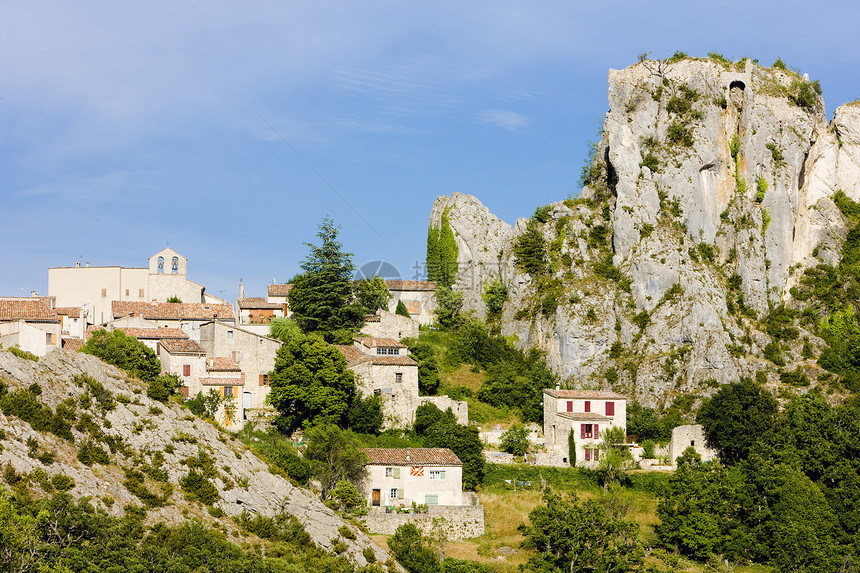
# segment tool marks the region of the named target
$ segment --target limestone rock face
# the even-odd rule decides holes
[[[515,335],[521,346],[544,349],[549,363],[571,386],[612,386],[652,405],[664,403],[685,392],[709,393],[719,385],[770,366],[760,356],[769,339],[757,322],[775,306],[790,299],[789,290],[807,266],[838,261],[847,226],[832,198],[838,189],[854,200],[860,199],[860,103],[841,106],[828,126],[822,101],[805,80],[786,70],[764,68],[746,60],[734,64],[688,58],[673,63],[647,60],[623,70],[609,70],[608,110],[593,165],[598,174],[575,201],[551,204],[548,221],[539,225],[547,242],[551,269],[549,276],[531,277],[518,268],[511,250],[528,222],[521,218],[512,229],[492,215],[473,197],[459,194],[436,199],[429,224],[438,226],[445,208],[460,249],[461,272],[455,286],[464,292],[465,305],[483,315],[482,282],[501,275],[510,292],[501,323],[504,335]],[[788,362],[812,369],[793,349]]]
[[[68,398],[78,399],[87,389],[74,381],[78,375],[87,375],[100,383],[118,399],[114,408],[94,417],[107,435],[120,437],[132,453],[147,457],[161,451],[173,492],[166,507],[150,509],[146,521],[176,524],[185,520],[184,509],[193,517],[209,523],[214,520],[202,506],[185,502],[178,481],[189,469],[179,462],[203,451],[213,458],[220,477],[214,479],[220,498],[214,505],[230,516],[240,515],[244,510],[268,516],[286,513],[297,517],[318,546],[328,550],[339,538],[347,544],[346,557],[360,566],[368,564],[362,552],[370,547],[379,562],[385,562],[389,556],[353,525],[348,525],[313,494],[268,471],[269,466],[228,433],[220,431],[209,423],[193,416],[175,404],[162,404],[148,398],[143,383],[130,379],[121,371],[89,355],[56,350],[36,363],[19,358],[0,349],[0,378],[9,391],[28,387],[35,382],[42,388],[39,401],[54,408]],[[76,485],[69,492],[76,497],[88,496],[109,513],[120,517],[126,504],[142,504],[124,485],[126,477],[120,465],[131,468],[132,462],[122,453],[113,454],[111,464],[86,466],[76,458],[79,446],[87,440],[86,435],[74,430],[75,444],[49,434],[40,434],[18,418],[0,413],[0,426],[5,432],[0,453],[0,466],[12,465],[19,474],[41,469],[51,476],[60,472],[73,479]],[[55,463],[47,465],[28,455],[27,438],[36,438],[42,450],[55,452]],[[342,539],[337,529],[345,524],[356,534],[355,540]],[[158,486],[147,483],[157,493]]]

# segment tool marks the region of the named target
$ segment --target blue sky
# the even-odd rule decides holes
[[[424,254],[429,211],[436,196],[457,191],[473,194],[509,223],[575,191],[589,140],[594,139],[606,110],[607,69],[627,67],[645,50],[662,59],[678,49],[699,57],[713,50],[734,59],[750,55],[768,66],[778,57],[821,81],[829,117],[838,105],[860,97],[860,46],[856,39],[860,2],[663,2],[657,1],[551,2],[381,2],[45,2],[29,0],[0,3],[0,296],[47,292],[47,268],[89,261],[95,265],[144,266],[147,258],[168,244],[189,258],[189,277],[232,301],[242,277],[248,294],[262,296],[271,280],[286,281],[296,273],[322,218],[328,214],[342,226],[341,240],[358,266],[375,259],[393,263],[407,279]]]

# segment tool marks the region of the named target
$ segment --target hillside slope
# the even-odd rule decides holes
[[[772,340],[762,322],[782,303],[792,303],[790,291],[805,269],[824,263],[837,264],[850,225],[832,200],[839,189],[856,202],[860,195],[860,106],[856,102],[839,107],[828,125],[817,85],[783,68],[764,68],[748,60],[733,63],[718,59],[683,58],[660,62],[648,60],[609,74],[609,110],[581,196],[541,208],[531,220],[519,219],[513,228],[490,213],[475,197],[459,194],[437,198],[430,215],[430,228],[439,228],[444,212],[457,241],[459,270],[454,288],[464,291],[465,306],[484,316],[483,287],[500,276],[509,294],[500,323],[504,335],[515,336],[522,347],[541,347],[553,369],[575,385],[610,386],[650,404],[664,404],[683,393],[707,394],[720,384],[763,370],[774,385],[781,370],[763,356]],[[811,359],[823,346],[807,322],[791,340],[780,340],[770,349],[814,381],[822,372]]]
[[[359,567],[368,564],[364,552],[370,549],[378,562],[385,562],[389,556],[356,527],[347,524],[310,492],[294,486],[282,477],[269,472],[268,465],[230,435],[195,417],[175,403],[163,404],[147,398],[144,383],[127,377],[123,372],[89,355],[54,351],[38,362],[26,361],[0,349],[0,379],[9,397],[0,416],[0,465],[5,470],[0,477],[7,481],[13,475],[66,475],[75,485],[68,491],[76,498],[91,496],[92,502],[114,516],[122,516],[126,504],[149,505],[146,523],[178,524],[192,517],[220,528],[228,524],[235,535],[235,526],[229,518],[246,510],[257,515],[274,516],[283,512],[297,518],[317,545],[330,551],[337,541],[347,545],[342,554]],[[212,472],[217,495],[208,512],[202,504],[187,501],[179,481],[193,470],[198,473]],[[89,443],[109,454],[104,463],[83,464],[78,453]],[[346,526],[355,534],[354,539],[344,538],[337,529]],[[52,409],[38,414],[34,401]]]

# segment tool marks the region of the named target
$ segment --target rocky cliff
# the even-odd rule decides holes
[[[838,260],[848,226],[832,198],[839,189],[852,199],[860,201],[860,103],[843,105],[828,124],[817,83],[783,68],[764,68],[747,59],[734,63],[719,59],[674,58],[666,61],[647,61],[609,73],[609,111],[580,195],[538,210],[532,219],[520,219],[513,228],[494,216],[476,198],[459,194],[438,198],[431,211],[430,227],[438,226],[444,210],[458,243],[460,269],[455,287],[463,291],[467,306],[484,315],[481,293],[486,283],[501,277],[510,296],[501,319],[502,333],[517,338],[521,346],[543,348],[552,367],[573,386],[611,386],[650,404],[661,404],[684,392],[707,393],[717,385],[763,369],[775,383],[777,369],[761,355],[770,341],[760,322],[776,307],[792,298],[789,291],[806,267]],[[801,328],[799,336],[781,347],[792,369],[796,365],[816,378],[816,365],[801,355],[801,340],[814,347],[821,342]],[[545,271],[524,261],[545,256]],[[534,251],[534,236],[542,237],[543,252]]]
[[[368,564],[364,551],[371,549],[377,561],[384,562],[390,557],[357,528],[344,522],[312,493],[295,486],[282,477],[269,472],[269,467],[233,436],[192,415],[177,404],[164,404],[148,399],[144,383],[127,377],[123,372],[89,355],[56,351],[35,363],[0,349],[0,379],[9,393],[38,384],[36,400],[70,421],[72,441],[49,431],[35,431],[32,424],[23,420],[32,414],[0,412],[0,469],[6,482],[11,476],[28,474],[35,485],[41,477],[66,476],[72,480],[71,494],[76,497],[90,496],[93,502],[114,516],[121,516],[127,504],[144,505],[140,495],[162,498],[147,511],[147,522],[175,524],[193,517],[219,528],[229,525],[235,536],[236,526],[228,519],[245,511],[270,517],[283,512],[297,517],[316,544],[330,551],[337,541],[347,545],[343,555],[359,566]],[[218,496],[208,512],[201,504],[185,501],[179,480],[190,473],[190,464],[204,459],[217,474],[213,480]],[[103,463],[83,464],[79,455],[81,448],[94,442],[106,452],[108,443],[113,451]],[[337,529],[347,526],[356,537],[345,539]]]

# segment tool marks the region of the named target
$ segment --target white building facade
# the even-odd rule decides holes
[[[570,464],[572,458],[578,467],[596,467],[599,463],[602,434],[609,429],[619,427],[626,433],[626,397],[615,392],[607,391],[545,389],[543,394],[544,406],[544,436],[548,450],[559,458],[558,462],[562,465]],[[569,449],[572,444],[575,450]],[[572,436],[572,443],[568,440]]]
[[[410,507],[413,503],[417,505],[438,505],[457,506],[462,505],[462,461],[448,448],[410,448],[394,449],[372,448],[364,450],[369,459],[368,475],[363,484],[363,492],[371,506],[399,506]]]

